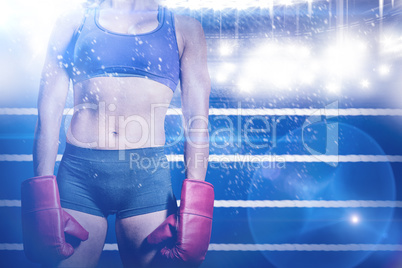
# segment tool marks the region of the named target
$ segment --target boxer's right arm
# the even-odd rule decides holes
[[[54,172],[54,167],[58,150],[59,134],[60,127],[64,108],[69,86],[69,77],[66,68],[61,64],[63,55],[67,48],[75,31],[79,26],[84,15],[83,11],[75,11],[68,14],[62,15],[56,23],[52,32],[49,42],[44,65],[41,76],[38,100],[38,118],[35,130],[33,152],[34,176],[52,175]]]
[[[69,76],[66,69],[63,65],[63,56],[76,30],[82,21],[84,12],[75,12],[60,17],[55,26],[49,42],[45,63],[42,71],[38,101],[38,118],[35,132],[33,154],[35,177],[24,181],[21,185],[21,216],[24,250],[27,257],[32,261],[51,265],[72,255],[74,251],[73,247],[65,241],[65,233],[76,237],[82,241],[88,239],[88,232],[70,215],[63,210],[60,204],[60,198],[56,179],[53,174],[58,149],[59,131],[69,85]]]

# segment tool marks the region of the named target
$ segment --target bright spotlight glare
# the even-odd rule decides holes
[[[233,53],[233,46],[227,43],[224,43],[220,45],[220,49],[219,49],[221,56],[227,56]]]
[[[259,49],[255,50],[256,53],[254,54],[258,57],[270,57],[278,53],[278,52],[280,48],[278,45],[270,43],[269,43],[262,45]]]
[[[366,79],[365,79],[360,82],[360,83],[363,88],[368,88],[370,86],[370,82]]]
[[[402,52],[402,36],[397,37],[396,38],[394,34],[391,34],[387,36],[382,40],[381,49],[382,53],[387,54],[401,54]]]
[[[366,51],[368,47],[367,44],[361,41],[359,41],[356,43],[356,47],[360,50],[358,51],[362,51],[365,52]]]
[[[302,72],[299,79],[300,79],[301,83],[311,85],[313,82],[315,78],[315,77],[312,73],[306,72]]]
[[[354,224],[356,224],[360,222],[360,218],[356,215],[352,215],[350,219],[350,221]]]
[[[229,63],[224,63],[222,67],[222,69],[226,71],[227,72],[233,72],[236,68],[235,64]]]
[[[215,9],[219,10],[223,10],[225,8],[225,4],[224,1],[220,0],[216,0],[215,3]],[[195,2],[194,0],[193,2]]]
[[[283,5],[290,6],[293,4],[292,0],[283,0],[282,3]]]
[[[379,71],[380,75],[385,76],[389,74],[390,72],[390,67],[388,65],[384,64],[379,67]]]
[[[305,47],[301,47],[299,50],[299,52],[302,57],[306,57],[310,56],[310,54],[311,52],[309,48]]]
[[[70,12],[68,11],[80,7],[84,0],[60,0],[56,1],[50,0],[37,1],[16,0],[6,2],[1,5],[0,14],[0,28],[7,25],[8,27],[10,22],[17,28],[16,31],[21,31],[25,36],[25,40],[30,40],[29,45],[32,51],[32,58],[45,54],[49,37],[56,20],[61,14]]]
[[[328,48],[325,55],[325,59],[326,68],[330,74],[340,75],[343,77],[352,77],[356,75],[361,69],[364,64],[366,53],[365,45],[363,42],[351,40],[346,40],[343,44],[339,44],[335,46]]]
[[[216,77],[217,82],[222,83],[227,81],[227,76],[225,74],[221,73],[219,73]]]
[[[264,43],[260,48],[254,49],[250,56],[250,60],[244,65],[244,71],[242,72],[249,80],[257,82],[259,86],[274,86],[279,89],[288,88],[292,87],[292,85],[299,83],[310,84],[314,79],[316,73],[311,63],[310,50],[307,46],[297,43],[280,44],[274,43]],[[304,70],[303,74],[300,70]]]
[[[244,79],[241,79],[238,83],[238,88],[243,92],[248,92],[252,91],[253,87],[252,83],[246,79],[242,78]]]
[[[35,57],[40,54],[45,53],[46,49],[46,43],[47,37],[45,34],[44,36],[40,36],[34,37],[31,38],[30,43],[32,51],[32,57]]]
[[[260,0],[259,7],[262,8],[272,8],[273,6],[273,1],[271,0]]]
[[[235,64],[229,63],[223,63],[219,68],[219,70],[216,75],[215,78],[218,83],[223,83],[227,81],[229,76],[236,70],[236,68]]]
[[[6,26],[7,23],[9,19],[11,12],[10,13],[10,8],[7,3],[7,1],[4,1],[2,4],[0,11],[0,27]]]
[[[334,93],[339,93],[341,88],[341,86],[339,84],[335,83],[331,83],[327,84],[326,88],[329,92]]]

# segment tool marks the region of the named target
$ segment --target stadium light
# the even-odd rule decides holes
[[[390,72],[390,66],[386,64],[381,64],[383,65],[380,65],[379,69],[379,73],[381,76],[385,76],[389,74]]]
[[[370,83],[367,79],[365,79],[360,82],[360,83],[362,87],[363,88],[367,89],[368,87],[369,89]]]

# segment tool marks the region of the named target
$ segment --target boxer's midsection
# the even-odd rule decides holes
[[[165,142],[164,120],[171,99],[173,94],[170,89],[162,87],[154,82],[137,81],[130,78],[126,79],[106,78],[101,78],[74,87],[74,96],[75,102],[74,111],[67,134],[67,142],[79,147],[109,150],[120,150],[163,146]]]
[[[163,146],[165,142],[164,124],[163,120],[156,120],[152,121],[147,115],[136,114],[134,115],[110,115],[105,118],[101,118],[97,115],[84,115],[79,117],[73,116],[67,135],[67,140],[69,143],[79,147],[110,150],[120,150],[140,148]]]

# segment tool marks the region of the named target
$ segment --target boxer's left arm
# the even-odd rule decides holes
[[[209,150],[208,116],[210,88],[210,79],[207,67],[207,49],[206,42],[201,24],[194,19],[183,16],[177,16],[176,28],[180,34],[178,37],[183,44],[183,51],[181,57],[181,93],[184,131],[185,135],[184,156],[186,168],[186,179],[183,183],[181,194],[181,204],[177,215],[171,215],[154,231],[146,238],[149,244],[160,244],[172,237],[176,239],[174,247],[166,246],[161,250],[162,256],[169,260],[198,265],[203,261],[207,252],[211,234],[214,197],[214,190],[212,185],[205,181],[208,162]]]
[[[211,84],[207,66],[207,46],[203,30],[201,24],[194,19],[182,16],[177,16],[177,26],[181,35],[184,48],[181,57],[181,92],[184,134],[185,134],[184,155],[186,170],[186,178],[201,180],[205,180],[208,163],[209,149],[208,116],[209,112],[209,99]]]

